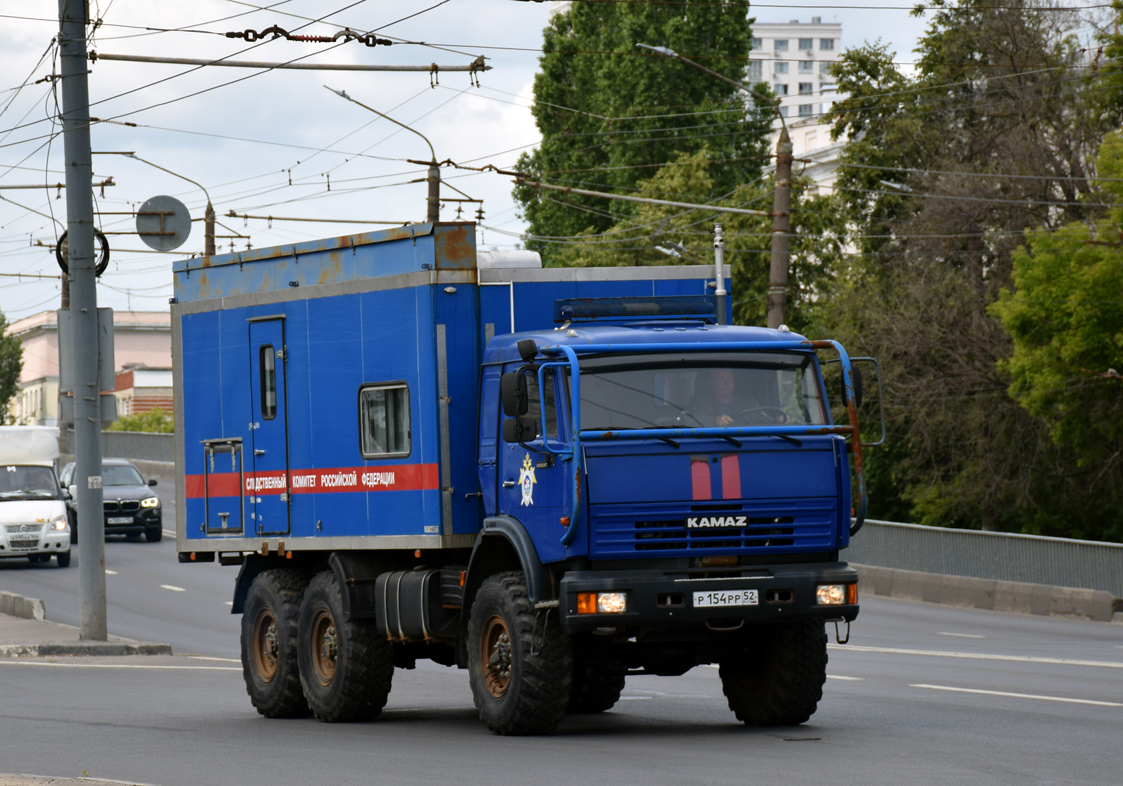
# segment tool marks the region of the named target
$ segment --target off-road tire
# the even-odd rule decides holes
[[[152,543],[161,541],[163,536],[162,524],[149,527],[146,527],[145,534],[146,541]]]
[[[326,571],[314,576],[304,595],[298,623],[298,659],[300,680],[310,708],[317,718],[326,722],[351,722],[369,720],[380,714],[388,699],[394,670],[392,645],[373,620],[344,620],[342,595],[333,573]]]
[[[569,704],[567,710],[569,714],[601,713],[610,710],[619,700],[625,684],[625,675],[611,672],[600,667],[589,665],[576,665],[574,669]]]
[[[760,630],[759,636],[748,638],[720,663],[719,674],[729,707],[740,721],[750,726],[785,726],[802,724],[815,712],[826,679],[827,653],[827,638],[822,621],[802,620]]]
[[[57,564],[59,568],[67,568],[71,563],[71,555],[70,550],[66,552],[58,552],[56,555]]]
[[[562,631],[556,609],[534,610],[528,596],[525,575],[521,572],[505,572],[488,577],[482,584],[472,604],[468,628],[468,662],[471,687],[479,716],[493,732],[502,735],[529,735],[550,733],[563,721],[570,694],[573,665],[570,641]]]
[[[252,703],[261,715],[271,718],[306,717],[310,711],[300,683],[297,659],[297,626],[300,607],[308,582],[308,574],[295,570],[280,569],[264,571],[254,578],[246,597],[241,623],[241,656],[246,687]]]

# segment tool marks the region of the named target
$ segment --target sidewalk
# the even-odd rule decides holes
[[[172,655],[171,645],[165,644],[138,642],[111,636],[105,642],[81,641],[79,628],[38,619],[4,613],[0,613],[0,658],[76,656]]]

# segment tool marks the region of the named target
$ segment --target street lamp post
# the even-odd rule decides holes
[[[429,147],[431,152],[427,179],[428,185],[427,210],[427,223],[434,223],[439,221],[440,186],[440,172],[434,148],[427,138],[418,131],[398,121],[393,118],[354,99],[342,90],[336,90],[324,85],[326,89],[340,96],[421,137]]]
[[[744,92],[768,103],[773,103],[775,110],[774,116],[780,120],[781,130],[777,145],[769,285],[767,303],[767,327],[777,328],[784,324],[786,308],[789,266],[789,246],[792,152],[792,145],[783,116],[779,111],[778,102],[774,97],[763,94],[685,57],[666,47],[638,43],[635,45],[659,55],[677,59],[732,85]]]

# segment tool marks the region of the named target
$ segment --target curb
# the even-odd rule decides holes
[[[1084,619],[1111,623],[1115,615],[1123,611],[1123,602],[1106,591],[1059,587],[1017,582],[945,575],[853,564],[859,575],[860,583],[875,595],[986,610]]]
[[[45,621],[45,607],[42,600],[20,596],[13,593],[0,591],[0,613],[21,618],[41,621]]]
[[[128,643],[79,641],[73,642],[34,644],[18,644],[0,645],[0,658],[75,656],[102,657],[138,655],[173,655],[170,644]]]

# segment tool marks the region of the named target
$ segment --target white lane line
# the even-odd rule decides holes
[[[182,656],[192,660],[211,661],[234,663],[242,663],[239,659],[224,658],[211,656],[206,656],[193,655],[189,656]]]
[[[621,696],[619,700],[621,701],[642,700],[651,700],[654,698],[651,696]]]
[[[88,669],[182,670],[221,671],[240,672],[241,668],[213,666],[191,666],[132,664],[96,664],[76,663],[32,661],[17,659],[0,659],[0,666],[9,665],[36,666],[42,667]]]
[[[827,679],[843,681],[864,681],[864,678],[855,677],[849,676],[831,675],[827,675]]]
[[[909,687],[941,691],[1025,699],[1110,707],[1123,707],[1123,703],[1110,702],[1060,697],[987,690],[961,688],[924,684],[913,684]]]
[[[1029,656],[1019,656],[931,650],[921,650],[873,647],[854,645],[828,645],[829,650],[848,651],[935,657],[1029,663],[1071,666],[1078,666],[1123,669],[1123,662],[1105,662]]]
[[[106,569],[105,572],[106,575],[118,575],[118,573],[117,572],[112,570]]]
[[[177,533],[173,530],[164,529],[162,530],[163,534],[174,537]]]
[[[160,585],[160,587],[171,591],[180,592],[185,592],[186,590],[182,588],[171,585],[165,585]]]
[[[233,601],[227,601],[229,602],[225,602],[225,605],[232,607],[233,605]]]
[[[972,639],[982,639],[986,638],[984,635],[948,632],[938,632],[938,635],[953,637]]]

